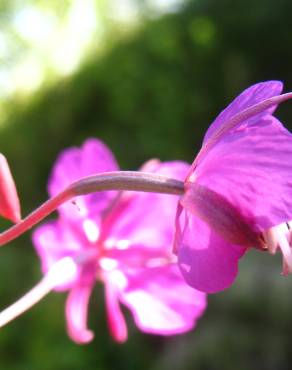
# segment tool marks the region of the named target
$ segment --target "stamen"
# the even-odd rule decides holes
[[[268,250],[271,254],[275,254],[278,247],[278,243],[279,233],[278,226],[274,227],[273,227],[263,232],[263,236],[267,246]]]
[[[119,343],[124,343],[127,339],[127,327],[125,319],[123,314],[121,310],[118,298],[118,293],[116,290],[114,285],[109,282],[105,283],[105,299],[107,315],[108,323],[109,330],[114,340]]]
[[[44,297],[54,288],[59,285],[71,282],[76,276],[77,267],[73,259],[69,257],[65,257],[52,266],[52,267],[49,271],[40,282],[27,293],[17,301],[7,308],[3,310],[0,314],[0,327],[2,327],[10,322],[16,318],[29,309],[37,303]]]
[[[282,235],[281,236],[279,242],[279,246],[282,252],[283,256],[283,274],[286,275],[289,273],[292,273],[292,253],[291,248],[289,244],[286,236]]]
[[[283,275],[287,275],[288,273],[292,273],[292,252],[290,242],[290,223],[283,223],[271,228],[263,233],[264,238],[267,244],[268,249],[271,254],[275,254],[277,249],[280,248],[283,255]]]

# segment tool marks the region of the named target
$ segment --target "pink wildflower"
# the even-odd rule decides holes
[[[103,282],[105,289],[105,301],[109,328],[114,339],[119,342],[127,340],[127,329],[124,317],[120,307],[121,302],[132,312],[137,326],[144,332],[163,335],[171,335],[185,332],[193,328],[206,307],[206,295],[189,287],[182,277],[171,250],[177,196],[148,193],[105,191],[76,198],[73,202],[68,202],[59,207],[59,219],[42,225],[34,232],[33,239],[41,260],[44,277],[40,284],[13,306],[0,314],[0,326],[30,306],[52,289],[69,292],[66,304],[66,315],[68,334],[76,343],[86,343],[93,339],[93,334],[87,327],[87,309],[90,295],[96,280]],[[118,166],[111,152],[99,141],[89,138],[81,148],[70,148],[62,153],[55,164],[49,184],[49,193],[53,197],[77,179],[96,173],[118,170]],[[168,162],[150,161],[143,167],[144,171],[168,175],[182,180],[190,167],[182,162]]]
[[[292,155],[292,136],[272,114],[279,103],[292,97],[291,93],[280,95],[283,83],[276,81],[269,81],[252,86],[236,98],[215,120],[206,133],[202,148],[194,162],[185,181],[185,192],[177,211],[177,229],[175,247],[178,254],[178,260],[182,273],[189,284],[199,290],[210,293],[222,290],[231,285],[237,274],[239,260],[248,249],[253,247],[273,253],[279,248],[283,253],[283,273],[292,272],[292,259],[290,221],[292,217],[292,183],[291,179],[292,169],[291,159]]]

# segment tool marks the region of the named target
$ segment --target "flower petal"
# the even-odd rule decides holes
[[[290,159],[292,155],[292,136],[281,124],[276,118],[268,115],[258,120],[254,125],[238,129],[227,134],[211,149],[195,170],[192,181],[202,185],[219,194],[239,210],[247,222],[253,219],[253,228],[259,232],[263,231],[275,225],[288,221],[292,218],[292,183],[291,179],[292,165]],[[185,186],[192,187],[191,182]]]
[[[260,83],[254,85],[245,90],[236,98],[224,109],[210,126],[205,135],[204,140],[204,144],[214,135],[221,126],[225,124],[227,120],[229,120],[236,114],[268,98],[281,94],[283,87],[282,81],[268,81]],[[260,114],[272,114],[276,108],[276,106],[272,106]],[[253,118],[258,118],[258,115]]]
[[[67,328],[68,334],[73,341],[80,344],[88,343],[93,339],[94,335],[91,331],[87,329],[87,315],[89,299],[91,294],[92,289],[92,285],[78,285],[71,289],[66,302],[66,306],[65,313],[66,311]]]
[[[60,220],[49,222],[37,228],[33,233],[33,242],[37,252],[41,260],[42,271],[45,275],[55,263],[65,257],[73,257],[87,247],[80,242],[80,241],[72,231],[73,230]],[[65,290],[71,287],[72,284],[68,285],[61,285],[57,286],[57,290]],[[79,275],[75,277],[77,281]]]
[[[89,139],[84,142],[81,148],[74,147],[64,150],[58,158],[54,166],[49,182],[49,192],[52,197],[66,188],[71,183],[81,178],[98,173],[111,171],[115,171],[119,169],[116,161],[113,155],[106,145],[100,141],[95,139]],[[69,219],[78,220],[85,217],[100,219],[100,213],[105,210],[116,195],[116,192],[100,192],[85,196],[79,197],[73,202],[69,202],[61,206],[59,209],[63,215]]]
[[[177,265],[167,265],[160,267],[141,270],[134,276],[128,276],[128,286],[120,294],[120,299],[133,313],[136,324],[140,330],[148,333],[164,335],[172,335],[182,333],[191,330],[196,324],[197,319],[201,316],[206,307],[206,295],[189,287],[182,278]]]
[[[185,218],[182,232],[178,234],[176,241],[177,245],[175,247],[178,252],[178,262],[182,273],[187,283],[196,289],[208,293],[214,293],[226,289],[233,283],[238,271],[238,262],[240,258],[245,252],[246,248],[233,244],[229,243],[209,227],[205,222],[185,211],[181,214],[181,219]]]
[[[106,233],[107,243],[111,243],[118,247],[115,241],[119,241],[120,246],[126,248],[131,244],[131,248],[135,245],[144,246],[144,248],[155,248],[161,250],[162,253],[170,249],[173,237],[173,229],[170,225],[174,225],[176,207],[178,200],[178,196],[162,194],[124,192],[117,207],[113,209],[109,219],[105,221],[103,229]],[[183,162],[171,162],[159,163],[158,161],[156,167],[154,162],[148,167],[153,172],[173,177],[179,179],[184,179],[189,169],[189,165]]]

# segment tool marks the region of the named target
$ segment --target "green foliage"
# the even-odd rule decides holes
[[[45,188],[50,169],[59,151],[68,146],[78,145],[88,136],[100,137],[111,147],[123,169],[134,169],[153,156],[163,160],[182,159],[191,162],[199,147],[206,128],[219,111],[241,90],[253,83],[268,79],[282,79],[288,90],[292,86],[291,63],[292,51],[290,47],[292,2],[288,0],[260,0],[256,2],[251,0],[194,0],[178,14],[171,14],[155,20],[147,20],[138,33],[110,46],[103,57],[96,56],[87,61],[74,76],[60,81],[55,85],[37,93],[26,106],[12,102],[8,114],[8,124],[1,129],[0,142],[1,150],[9,159],[17,181],[25,213],[46,198]],[[175,370],[202,369],[290,369],[290,340],[287,328],[292,324],[290,309],[292,301],[288,292],[290,280],[276,279],[277,272],[269,260],[261,256],[258,264],[252,256],[242,267],[241,277],[237,285],[229,291],[211,298],[208,312],[199,324],[197,331],[188,335],[165,339],[138,334],[129,316],[130,340],[124,347],[113,344],[107,334],[104,318],[102,290],[98,289],[93,297],[90,316],[91,326],[96,333],[96,340],[87,347],[78,347],[66,338],[63,320],[63,296],[51,295],[30,313],[0,332],[0,370],[49,369],[171,369]],[[0,266],[1,280],[10,284],[1,284],[2,307],[10,302],[29,287],[39,276],[37,261],[30,248],[29,237],[23,237],[10,249],[1,250]],[[292,128],[292,107],[287,103],[280,110],[279,115],[288,127]]]

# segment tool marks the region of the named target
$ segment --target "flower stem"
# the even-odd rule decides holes
[[[116,172],[110,172],[102,173],[84,178],[77,181],[68,186],[65,190],[48,200],[21,221],[0,234],[0,246],[5,244],[16,238],[42,220],[58,208],[62,204],[79,196],[101,191],[120,190],[161,193],[177,195],[182,195],[184,191],[184,182],[154,173],[126,171],[118,171]]]

